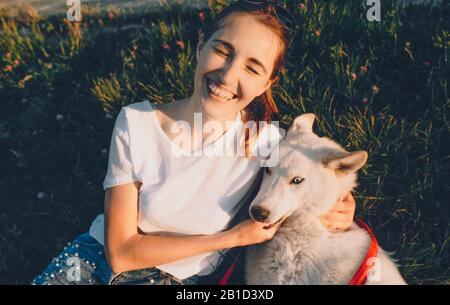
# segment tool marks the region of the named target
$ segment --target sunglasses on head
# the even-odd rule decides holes
[[[281,6],[275,3],[277,2],[270,0],[239,0],[237,2],[245,6],[251,5],[255,6],[255,7],[264,5],[267,6],[271,6],[274,8],[275,14],[278,19],[283,26],[290,31],[294,30],[295,24],[295,20],[291,13]]]

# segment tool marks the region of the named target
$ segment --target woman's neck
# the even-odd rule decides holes
[[[211,122],[216,124],[219,123],[224,133],[227,129],[227,123],[234,122],[236,118],[237,113],[227,114],[220,116],[212,116],[205,112],[202,106],[200,101],[195,100],[192,96],[184,100],[182,108],[186,108],[182,111],[184,111],[188,117],[185,120],[191,124],[191,128],[195,129],[194,124],[194,114],[201,114],[202,122],[202,127],[209,122]]]
[[[213,142],[225,133],[230,125],[226,122],[234,122],[236,119],[236,113],[234,113],[232,118],[230,115],[219,117],[213,117],[208,115],[201,106],[201,104],[196,102],[192,97],[190,97],[176,101],[172,103],[161,105],[159,109],[165,115],[161,119],[160,124],[167,135],[172,139],[178,135],[171,133],[172,126],[175,122],[184,121],[189,124],[191,132],[192,151],[198,150],[202,146],[206,145]],[[212,130],[205,130],[205,127],[209,122],[214,124]],[[198,143],[199,139],[202,143]]]

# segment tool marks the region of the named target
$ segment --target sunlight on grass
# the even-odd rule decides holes
[[[102,181],[107,165],[107,154],[114,118],[122,106],[147,99],[161,104],[188,96],[192,92],[196,47],[199,33],[227,1],[208,1],[209,6],[203,10],[177,5],[164,7],[159,11],[111,8],[84,8],[82,23],[65,22],[62,16],[41,17],[29,6],[14,7],[15,13],[0,9],[0,151],[3,161],[0,190],[5,195],[0,214],[0,283],[28,283],[60,249],[63,244],[87,228],[94,217],[103,207]],[[311,1],[285,1],[298,20],[298,30],[287,59],[287,70],[273,90],[280,110],[281,126],[286,128],[295,116],[305,112],[315,112],[317,119],[316,132],[334,139],[350,150],[363,149],[369,151],[369,160],[363,170],[355,197],[357,201],[357,214],[371,225],[383,248],[393,252],[408,283],[449,284],[449,186],[450,160],[449,91],[450,7],[433,8],[428,6],[400,8],[387,1],[383,2],[383,19],[379,22],[366,22],[364,2]]]

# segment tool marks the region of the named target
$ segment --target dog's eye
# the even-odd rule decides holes
[[[297,176],[293,178],[290,183],[293,184],[299,184],[304,181],[304,178],[302,178]]]

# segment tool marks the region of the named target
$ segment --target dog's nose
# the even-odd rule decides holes
[[[262,222],[263,221],[269,216],[270,211],[262,207],[261,207],[256,206],[251,208],[251,214],[255,220]]]

